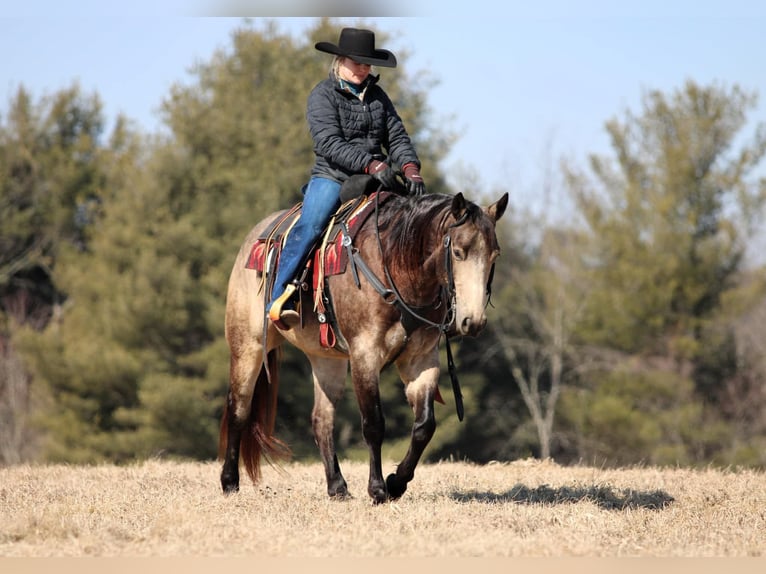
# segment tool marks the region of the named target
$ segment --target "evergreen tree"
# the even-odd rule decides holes
[[[98,210],[103,189],[104,178],[98,166],[103,126],[100,101],[97,96],[85,97],[76,84],[35,105],[30,94],[21,86],[11,102],[7,122],[0,124],[0,308],[5,310],[4,301],[15,300],[22,291],[26,294],[26,316],[38,309],[45,315],[59,298],[50,276],[56,264],[58,248],[63,245],[72,245],[82,250],[87,247],[89,225]]]
[[[79,85],[75,84],[35,103],[26,88],[20,87],[10,103],[7,120],[0,124],[0,350],[0,410],[4,413],[0,441],[13,437],[25,437],[2,457],[7,460],[31,457],[31,409],[35,403],[27,371],[23,367],[11,338],[19,324],[40,330],[60,309],[67,296],[54,279],[63,251],[71,249],[84,253],[89,248],[91,226],[98,218],[105,186],[105,175],[101,167],[106,152],[102,143],[103,121],[99,97],[82,95]]]
[[[766,198],[766,181],[752,181],[753,172],[766,152],[766,126],[759,126],[752,142],[732,152],[735,140],[745,125],[747,109],[753,106],[757,98],[737,87],[700,86],[691,81],[670,97],[654,90],[645,96],[643,114],[636,117],[628,111],[624,123],[615,119],[606,124],[617,162],[596,155],[590,158],[595,185],[573,170],[569,172],[569,183],[593,240],[590,261],[594,291],[588,310],[592,341],[604,342],[630,352],[641,351],[669,353],[680,359],[693,359],[698,348],[699,331],[740,269],[746,240]]]
[[[607,125],[616,161],[592,155],[590,167],[596,183],[571,169],[567,176],[590,242],[582,255],[591,289],[585,301],[585,312],[579,335],[583,340],[619,353],[608,370],[589,375],[562,397],[562,441],[569,443],[573,456],[600,463],[637,462],[695,464],[718,459],[732,439],[732,431],[718,408],[717,401],[733,357],[721,346],[717,355],[711,354],[711,336],[725,297],[733,291],[741,278],[744,249],[766,198],[766,180],[756,178],[755,171],[766,152],[766,126],[757,126],[752,141],[734,149],[746,121],[746,112],[757,99],[738,87],[700,86],[690,81],[669,97],[657,91],[646,93],[642,115],[627,113],[624,121],[612,120]]]

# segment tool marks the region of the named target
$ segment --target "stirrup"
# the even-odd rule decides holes
[[[288,329],[290,327],[281,321],[282,311],[284,306],[291,298],[297,289],[295,284],[291,283],[286,286],[286,287],[282,295],[279,296],[272,304],[268,314],[271,321],[278,327],[282,329]]]

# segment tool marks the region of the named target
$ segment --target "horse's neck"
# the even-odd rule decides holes
[[[424,251],[421,257],[421,261],[417,268],[415,273],[403,273],[396,279],[397,287],[403,295],[414,305],[429,305],[437,299],[441,292],[442,277],[444,273],[444,264],[443,234],[440,229],[434,234],[429,245]],[[422,225],[429,227],[433,225],[434,221],[423,221]]]

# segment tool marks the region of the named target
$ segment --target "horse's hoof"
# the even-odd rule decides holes
[[[222,474],[221,479],[221,483],[224,495],[229,495],[235,493],[239,491],[239,476],[233,476],[225,474]]]
[[[393,473],[388,476],[386,480],[386,484],[388,492],[390,499],[395,500],[399,498],[406,492],[407,488],[407,483],[399,478]]]
[[[341,492],[331,493],[329,495],[330,499],[336,501],[341,501],[352,500],[353,496],[346,490]]]
[[[328,494],[330,498],[337,500],[343,500],[352,498],[348,492],[347,483],[341,478],[336,481],[334,479],[328,487]]]
[[[224,484],[223,486],[222,484],[223,490],[224,495],[229,495],[237,493],[239,490],[239,485],[237,484]]]
[[[371,498],[374,505],[382,504],[387,502],[389,497],[385,487],[379,487],[377,488],[370,488],[368,492]]]

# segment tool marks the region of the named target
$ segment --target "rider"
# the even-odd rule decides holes
[[[392,189],[396,182],[394,165],[401,166],[408,192],[418,196],[426,191],[420,172],[420,162],[409,136],[390,98],[378,84],[379,76],[371,75],[371,66],[396,67],[396,58],[389,50],[376,49],[374,32],[365,29],[343,28],[337,46],[327,41],[314,44],[317,50],[334,55],[329,77],[317,84],[308,97],[307,118],[316,158],[305,193],[300,217],[288,235],[282,250],[271,299],[267,308],[271,320],[277,322],[296,288],[293,282],[309,251],[339,206],[341,184],[352,175],[366,173],[378,180],[384,189]]]

